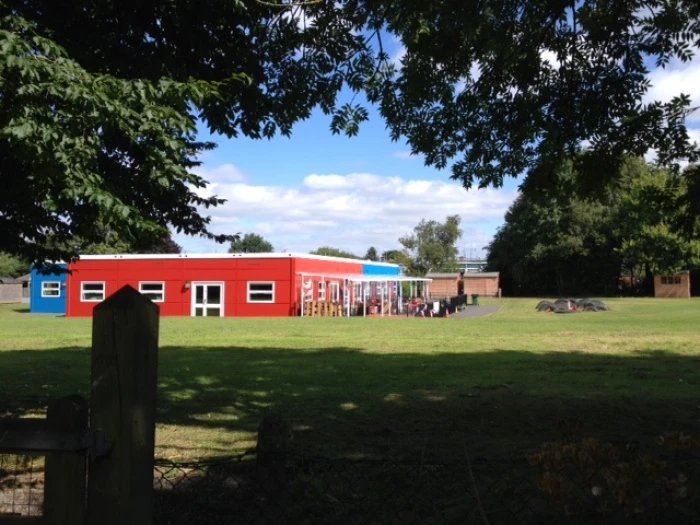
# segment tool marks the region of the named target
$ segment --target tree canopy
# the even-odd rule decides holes
[[[8,253],[0,252],[0,276],[5,277],[10,277],[15,278],[29,272],[30,268],[30,265],[21,259]]]
[[[232,241],[229,249],[229,253],[267,253],[274,252],[274,246],[260,235],[252,233],[247,233],[241,238],[239,238]]]
[[[454,269],[457,262],[458,249],[456,243],[463,233],[460,227],[461,217],[457,215],[447,217],[444,223],[433,220],[422,220],[414,229],[413,233],[399,238],[400,244],[404,247],[404,251],[409,261],[409,272],[415,275],[424,275],[430,271],[441,271]]]
[[[314,251],[311,251],[310,254],[317,255],[336,257],[354,259],[361,259],[356,255],[334,247],[324,246],[320,247]]]
[[[689,202],[693,202],[689,189],[690,174],[680,175],[648,165],[640,158],[627,157],[615,177],[616,183],[606,187],[594,197],[563,191],[576,179],[575,162],[565,162],[556,173],[558,189],[553,195],[522,193],[506,213],[505,221],[488,247],[488,269],[500,271],[503,291],[508,295],[533,295],[550,294],[567,295],[614,294],[620,292],[621,276],[630,284],[640,283],[636,292],[650,291],[652,275],[690,269],[700,264],[700,221],[695,217],[691,225],[687,224]]]
[[[212,133],[259,138],[291,134],[293,125],[319,107],[330,116],[331,132],[354,135],[368,115],[366,107],[337,98],[344,88],[363,93],[380,111],[394,140],[407,140],[414,154],[423,154],[427,164],[447,169],[466,186],[500,186],[506,177],[526,174],[526,185],[547,186],[564,157],[586,160],[575,172],[593,188],[602,177],[615,175],[625,154],[641,155],[653,147],[664,165],[698,157],[698,147],[689,143],[684,118],[693,108],[679,85],[679,96],[669,101],[647,101],[650,66],[692,61],[700,43],[700,4],[694,0],[569,1],[555,0],[486,0],[482,2],[443,0],[436,2],[351,0],[279,4],[237,0],[143,0],[139,2],[27,0],[0,0],[0,249],[38,259],[68,258],[77,254],[46,247],[46,235],[93,237],[98,216],[125,240],[167,229],[229,242],[231,237],[213,234],[202,211],[223,201],[202,191],[207,182],[192,173],[200,153],[213,145],[196,141],[197,123],[201,121]],[[396,37],[406,49],[397,67],[384,46],[387,34]],[[574,156],[585,144],[591,149],[588,157]]]

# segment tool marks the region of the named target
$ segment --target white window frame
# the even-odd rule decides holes
[[[275,304],[275,290],[276,286],[274,281],[248,281],[247,284],[247,296],[246,294],[247,303],[260,304]],[[251,299],[251,292],[261,294],[270,294],[271,298],[268,300]],[[251,290],[251,285],[271,285],[271,290],[269,291]]]
[[[41,296],[43,298],[48,298],[53,299],[61,297],[61,281],[42,281]],[[49,291],[56,291],[56,294],[46,293]],[[49,287],[47,285],[56,285]]]
[[[161,299],[155,299],[148,297],[152,302],[157,303],[161,303],[165,302],[165,282],[159,281],[140,281],[139,284],[139,292],[142,294],[154,294],[161,293]],[[159,292],[157,291],[148,290],[144,291],[143,288],[144,285],[160,285],[161,289]]]
[[[355,282],[353,285],[353,294],[356,302],[357,301],[361,301],[362,299],[362,284],[360,283]]]
[[[326,291],[327,283],[324,281],[319,281],[318,296],[318,302],[322,302],[326,301]]]
[[[105,299],[106,295],[106,284],[104,281],[100,282],[94,281],[86,281],[81,283],[81,302],[101,302]],[[85,295],[86,291],[85,289],[85,285],[102,285],[102,298],[98,299],[85,299]],[[96,291],[88,291],[88,293],[99,293]]]
[[[330,283],[330,287],[331,293],[330,295],[332,303],[336,303],[340,301],[340,283],[336,281],[334,281]]]

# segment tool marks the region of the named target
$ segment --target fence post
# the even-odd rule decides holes
[[[258,480],[268,502],[265,509],[269,523],[282,524],[286,522],[286,518],[282,499],[287,481],[286,469],[287,451],[287,446],[290,435],[290,429],[288,423],[278,414],[274,413],[266,416],[262,420],[258,429],[258,440],[256,450],[256,465]]]
[[[129,286],[125,286],[112,296],[94,308],[90,408],[90,425],[92,430],[103,430],[112,447],[111,452],[103,457],[90,457],[88,471],[88,525],[150,525],[153,519],[152,508],[157,380],[159,312],[156,305]]]
[[[85,523],[86,507],[86,455],[82,453],[73,453],[63,452],[47,454],[45,461],[45,476],[43,522],[47,525],[80,525]],[[55,401],[47,409],[47,424],[48,430],[56,432],[75,432],[84,433],[87,428],[88,414],[86,400],[80,396],[74,395],[61,398]]]

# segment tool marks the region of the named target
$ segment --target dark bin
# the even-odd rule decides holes
[[[471,295],[472,299],[472,304],[478,306],[479,304],[479,294],[473,294]]]

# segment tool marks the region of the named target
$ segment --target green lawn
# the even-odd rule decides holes
[[[333,456],[394,457],[463,457],[465,447],[476,457],[523,457],[548,439],[590,436],[648,442],[665,430],[700,434],[700,300],[629,299],[607,301],[612,311],[566,315],[536,313],[536,300],[483,300],[503,307],[499,313],[477,319],[339,318],[231,319],[169,318],[161,319],[157,456],[179,459],[226,455],[254,446],[253,436],[261,416],[271,410],[279,411],[293,424],[294,448]],[[14,307],[0,306],[0,415],[42,411],[49,399],[74,392],[88,394],[91,320],[32,315]]]

